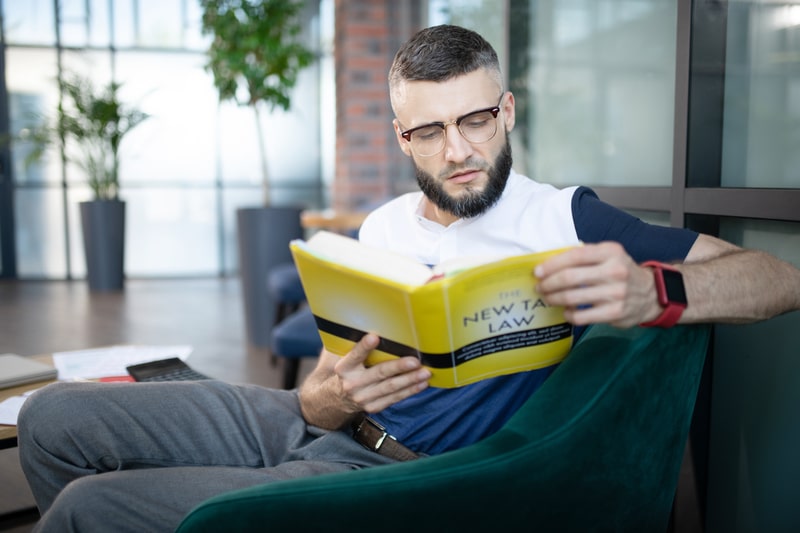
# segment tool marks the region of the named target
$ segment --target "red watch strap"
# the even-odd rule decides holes
[[[684,310],[684,307],[674,304],[667,306],[657,318],[651,321],[639,324],[644,327],[656,327],[669,328],[677,324]]]
[[[667,301],[662,313],[652,321],[644,322],[639,326],[648,327],[656,327],[669,328],[676,325],[687,305],[680,303]],[[646,261],[641,265],[653,268],[655,276],[660,275],[654,270],[669,270],[678,271],[675,268],[657,261]],[[660,292],[665,290],[663,283],[663,273],[661,284],[656,280],[657,290]],[[660,303],[662,299],[659,294]]]

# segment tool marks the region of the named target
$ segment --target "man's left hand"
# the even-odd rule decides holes
[[[620,244],[613,242],[604,242],[597,244],[589,244],[573,248],[551,258],[537,267],[534,273],[540,279],[538,288],[547,305],[565,306],[565,319],[576,325],[585,325],[593,323],[608,323],[619,328],[627,328],[657,317],[661,311],[657,301],[653,275],[650,270],[635,263]]]

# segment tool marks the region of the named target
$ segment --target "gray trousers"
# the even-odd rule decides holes
[[[349,470],[394,462],[358,445],[347,431],[326,431],[304,423],[296,392],[211,381],[161,383],[61,383],[50,385],[31,396],[23,406],[18,423],[20,461],[42,516],[37,531],[134,532],[173,531],[192,508],[209,497],[228,491],[281,480]]]

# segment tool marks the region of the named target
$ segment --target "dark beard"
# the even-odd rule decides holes
[[[468,187],[457,199],[445,192],[442,185],[428,173],[422,170],[415,164],[415,173],[419,187],[428,200],[442,210],[460,218],[471,218],[484,213],[498,201],[504,190],[509,176],[512,165],[511,145],[506,134],[506,143],[490,168],[486,169],[484,164],[478,166],[487,172],[489,178],[483,191],[476,191]],[[462,165],[450,166],[443,170],[442,174],[450,174],[462,168],[476,168],[468,159]]]

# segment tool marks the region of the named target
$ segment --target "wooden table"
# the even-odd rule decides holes
[[[340,211],[332,210],[314,211],[306,210],[301,213],[301,224],[304,229],[322,229],[344,233],[357,230],[369,213],[365,211]]]
[[[0,389],[0,402],[12,397],[21,395],[26,392],[37,389],[54,382],[58,380],[53,379],[25,384],[5,389]],[[0,425],[0,449],[11,448],[17,446],[17,426]],[[52,356],[35,356],[31,358],[52,365]]]

